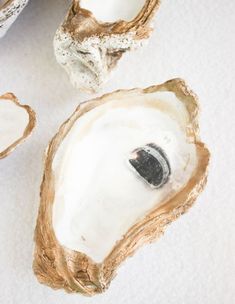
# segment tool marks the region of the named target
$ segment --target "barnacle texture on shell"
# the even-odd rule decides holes
[[[189,208],[202,190],[206,181],[209,153],[204,144],[200,141],[197,116],[198,112],[197,98],[193,92],[189,90],[183,80],[175,79],[162,84],[143,89],[121,90],[81,104],[68,120],[64,123],[49,145],[46,154],[44,177],[41,187],[41,199],[35,235],[36,246],[33,268],[39,281],[56,289],[63,288],[69,292],[78,292],[89,296],[105,291],[114,276],[119,265],[142,245],[152,241],[161,235],[166,226]]]
[[[27,105],[21,105],[18,101],[16,97],[11,93],[7,93],[7,94],[0,96],[0,159],[7,156],[20,144],[30,135],[35,126],[36,120],[35,114],[33,110]]]
[[[126,1],[120,0],[109,0],[104,3],[100,0],[73,0],[72,5],[63,23],[59,28],[56,33],[54,41],[54,47],[57,60],[67,72],[73,85],[78,88],[87,91],[97,91],[100,87],[107,79],[111,71],[116,65],[122,54],[139,46],[149,37],[151,30],[149,23],[158,7],[160,0],[130,0]]]
[[[14,22],[18,16],[21,12],[28,2],[28,0],[0,0],[0,38],[3,37],[9,28]]]

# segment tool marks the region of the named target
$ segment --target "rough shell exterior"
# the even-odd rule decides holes
[[[4,100],[9,100],[13,102],[18,106],[26,110],[29,116],[29,121],[27,127],[26,127],[24,132],[20,138],[16,141],[12,143],[9,147],[7,147],[4,151],[0,152],[0,159],[7,157],[9,154],[15,150],[17,146],[24,142],[26,138],[30,136],[36,124],[36,115],[34,111],[27,105],[21,105],[15,95],[11,93],[7,93],[1,96],[0,97],[0,103],[2,99],[4,103],[6,101]]]
[[[2,6],[2,8],[0,4],[0,38],[3,37],[9,28],[14,22],[18,16],[21,12],[28,2],[28,0],[9,0]]]
[[[148,26],[160,4],[160,0],[146,0],[146,4],[135,18],[131,22],[119,21],[112,23],[101,23],[97,21],[90,11],[80,8],[80,0],[73,0],[72,5],[63,23],[59,28],[56,33],[54,41],[54,47],[57,60],[67,72],[73,85],[78,88],[85,91],[97,91],[107,79],[110,73],[116,65],[118,61],[125,52],[136,48],[141,45],[149,36],[152,29]]]
[[[174,79],[160,85],[150,87],[144,90],[136,89],[128,91],[118,91],[88,102],[81,104],[74,113],[61,127],[49,145],[46,153],[45,168],[43,180],[41,187],[41,201],[35,233],[35,240],[36,244],[33,267],[35,273],[39,281],[55,289],[63,288],[68,292],[78,292],[88,296],[103,292],[105,291],[114,277],[119,266],[127,257],[132,256],[137,249],[144,244],[156,240],[164,231],[168,224],[175,220],[190,208],[205,185],[207,177],[207,171],[210,154],[204,144],[200,141],[197,117],[198,113],[198,107],[197,98],[193,92],[189,90],[184,81],[180,79]],[[139,92],[144,93],[154,92],[157,91],[171,91],[175,92],[177,96],[186,106],[189,113],[192,126],[188,131],[190,135],[194,137],[198,156],[198,165],[194,174],[185,187],[172,198],[150,212],[144,219],[133,226],[129,230],[117,244],[107,258],[100,264],[96,264],[87,256],[79,252],[70,250],[60,245],[55,236],[52,226],[52,209],[54,193],[54,182],[52,168],[53,159],[61,142],[73,125],[76,120],[85,113],[100,104],[105,103],[113,99],[117,99],[123,95],[130,96]]]

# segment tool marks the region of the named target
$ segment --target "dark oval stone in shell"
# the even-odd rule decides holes
[[[150,185],[155,188],[159,188],[166,184],[169,178],[171,171],[170,165],[167,157],[165,153],[162,148],[158,147],[155,143],[150,143],[142,147],[136,149],[131,153],[131,157],[129,161],[138,174],[140,176]]]

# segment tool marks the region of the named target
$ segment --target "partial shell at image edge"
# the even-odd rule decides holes
[[[1,96],[0,97],[0,101],[4,102],[9,101],[13,102],[16,106],[23,109],[27,112],[28,116],[28,123],[21,137],[20,137],[15,141],[13,142],[7,147],[2,151],[0,151],[0,159],[7,157],[10,154],[21,144],[30,136],[36,124],[36,115],[35,113],[30,106],[20,104],[20,103],[15,95],[11,93],[7,93]]]
[[[15,21],[22,11],[27,4],[28,2],[28,0],[7,0],[1,5],[0,3],[0,38],[4,36],[8,30]]]
[[[72,115],[61,127],[58,132],[49,144],[46,154],[44,173],[43,180],[41,186],[41,199],[36,228],[35,233],[35,248],[33,268],[39,282],[47,285],[55,289],[64,289],[68,292],[78,292],[87,296],[91,296],[105,291],[114,277],[119,266],[126,258],[132,256],[138,248],[147,243],[153,242],[162,235],[166,227],[189,209],[193,204],[198,196],[204,188],[207,180],[207,173],[210,156],[209,152],[205,145],[200,140],[198,122],[198,100],[195,94],[190,90],[182,79],[174,79],[161,84],[144,89],[122,90],[111,93],[90,101],[81,104]],[[189,114],[190,124],[192,127],[189,131],[194,141],[196,148],[198,159],[198,164],[193,174],[185,186],[172,197],[164,202],[149,213],[140,221],[130,228],[120,241],[118,241],[112,251],[105,259],[102,263],[95,263],[87,256],[80,252],[71,250],[61,245],[56,238],[52,223],[52,209],[54,193],[54,178],[52,170],[52,162],[57,150],[77,119],[90,110],[111,100],[120,98],[123,94],[130,97],[136,94],[141,94],[166,91],[173,92],[185,106]]]

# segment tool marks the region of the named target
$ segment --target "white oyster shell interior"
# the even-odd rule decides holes
[[[68,248],[85,253],[96,262],[102,262],[116,244],[128,230],[132,226],[142,218],[151,210],[180,190],[189,180],[197,164],[196,149],[192,139],[187,134],[187,128],[190,124],[188,113],[183,103],[171,92],[156,92],[154,93],[130,95],[124,98],[107,102],[86,113],[78,119],[62,142],[53,161],[53,170],[55,178],[55,195],[53,209],[53,227],[57,238],[60,243]],[[168,158],[171,168],[171,174],[167,183],[159,189],[153,189],[138,176],[130,167],[128,163],[128,157],[133,150],[149,143],[154,143],[163,149]]]
[[[5,99],[0,99],[0,154],[4,151],[22,137],[23,137],[24,132],[29,122],[29,115],[27,111],[22,107],[21,107],[15,103],[11,100]]]
[[[90,0],[81,0],[80,3],[81,7],[88,10],[92,12],[96,19],[103,22],[115,22],[119,20],[130,21],[134,19],[138,14],[143,7],[146,1],[147,0]]]

